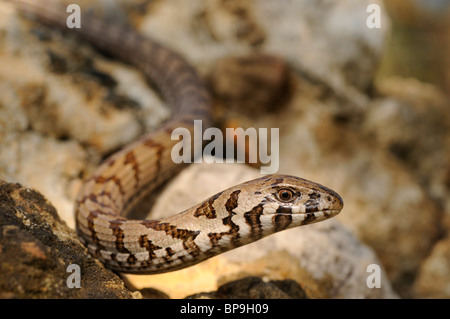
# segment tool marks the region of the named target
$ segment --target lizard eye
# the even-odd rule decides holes
[[[277,196],[278,200],[282,201],[283,202],[287,202],[291,201],[294,197],[295,194],[294,193],[291,189],[284,188],[279,190],[278,189]]]

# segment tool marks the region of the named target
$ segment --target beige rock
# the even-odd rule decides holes
[[[450,207],[450,168],[448,164],[450,156],[450,118],[448,110],[450,104],[446,96],[433,85],[422,83],[415,79],[388,78],[376,86],[382,98],[375,100],[373,106],[369,111],[363,126],[364,132],[374,138],[379,148],[394,155],[408,166],[411,171],[439,205],[443,207]],[[442,220],[443,228],[450,230],[450,209],[444,209],[445,213]]]
[[[379,147],[389,151],[407,162],[413,168],[413,172],[430,184],[429,188],[433,195],[438,198],[445,197],[445,190],[442,185],[449,182],[444,178],[449,174],[446,158],[440,155],[440,149],[449,149],[450,139],[447,133],[450,126],[450,116],[448,116],[448,101],[445,95],[434,86],[411,78],[406,79],[398,78],[388,78],[376,86],[381,98],[374,101],[374,105],[367,114],[367,119],[364,124],[364,129],[375,138]]]
[[[212,92],[217,100],[224,104],[222,112],[229,116],[230,111],[233,111],[239,115],[243,113],[250,114],[273,111],[286,100],[289,95],[289,75],[287,64],[280,58],[276,56],[257,54],[240,57],[229,57],[218,60],[211,74],[208,78]]]
[[[80,172],[84,169],[86,160],[86,151],[73,141],[59,141],[52,138],[46,137],[36,132],[11,132],[2,139],[0,151],[0,175],[2,179],[25,184],[32,185],[37,189],[43,189],[46,197],[57,207],[59,216],[71,227],[74,228],[73,204],[77,190],[80,185],[79,176]]]
[[[262,51],[282,57],[293,67],[314,77],[357,105],[362,107],[368,99],[357,89],[365,89],[371,84],[376,67],[381,55],[386,34],[389,30],[390,24],[381,1],[371,2],[380,5],[383,21],[381,29],[370,29],[365,25],[368,16],[366,3],[357,1],[324,2],[294,1],[275,2],[270,0],[246,1],[195,0],[189,1],[171,0],[158,2],[151,6],[148,14],[144,17],[139,25],[140,31],[157,39],[187,56],[189,60],[202,70],[210,68],[217,59],[230,55],[242,55],[250,52],[256,47]]]
[[[423,263],[418,273],[414,286],[414,292],[417,297],[422,298],[450,298],[450,237],[447,237],[437,242],[433,248],[432,252]]]

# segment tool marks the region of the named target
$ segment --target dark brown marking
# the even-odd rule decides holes
[[[305,217],[303,221],[302,220],[302,225],[305,225],[310,223],[314,221],[316,218],[313,213],[309,213],[307,212]]]
[[[92,241],[95,243],[93,244],[97,244],[99,240],[96,234],[94,227],[94,220],[96,217],[95,215],[91,214],[89,214],[86,219],[87,219],[88,223],[88,228],[92,235]]]
[[[318,204],[316,201],[313,205],[309,205],[306,203],[305,202],[306,208],[306,213],[310,213],[317,212],[318,210]]]
[[[135,188],[138,188],[140,180],[139,176],[140,174],[139,169],[139,165],[133,151],[131,151],[127,153],[125,157],[124,165],[131,164],[133,169],[135,181]]]
[[[121,183],[120,179],[116,176],[105,177],[103,176],[94,176],[89,179],[89,180],[93,180],[98,184],[105,184],[111,181],[118,187],[119,191],[122,196],[125,196],[125,192]]]
[[[193,239],[183,240],[183,246],[186,251],[192,256],[195,258],[196,257],[200,255],[200,249]]]
[[[321,194],[316,192],[306,195],[309,197],[307,201],[305,202],[306,210],[307,213],[316,212],[318,211],[318,207],[319,203],[318,200],[321,196]]]
[[[90,232],[91,241],[94,245],[98,247],[102,247],[102,244],[101,246],[100,241],[94,228],[94,219],[97,218],[97,214],[90,212],[86,219],[88,223],[88,225],[87,225]]]
[[[105,208],[109,208],[114,211],[114,208],[117,208],[109,204],[104,202],[101,202],[97,199],[104,196],[111,199],[111,200],[117,207],[117,204],[112,201],[112,197],[110,193],[111,192],[102,191],[101,193],[97,194],[92,194],[92,193],[81,198],[78,202],[79,204],[83,204],[88,200],[99,205],[100,206]],[[97,211],[96,217],[99,214],[110,215],[115,216],[116,214],[109,212],[104,212],[99,210],[95,210]]]
[[[278,214],[274,215],[272,220],[275,227],[275,232],[281,231],[287,228],[292,222],[292,215],[281,214]]]
[[[234,214],[233,210],[238,207],[238,201],[239,195],[241,191],[239,190],[237,190],[233,192],[228,199],[225,205],[225,207],[227,211],[231,216],[232,212]]]
[[[241,191],[239,190],[235,190],[230,196],[225,205],[225,207],[229,215],[223,219],[223,224],[230,227],[230,229],[226,234],[231,236],[231,240],[232,242],[235,246],[239,246],[240,245],[239,240],[240,236],[239,231],[239,226],[232,221],[232,217],[236,214],[233,210],[238,207],[238,201],[239,195]]]
[[[170,257],[174,255],[176,253],[169,247],[168,247],[165,249],[168,256]]]
[[[283,178],[279,178],[275,180],[271,185],[271,186],[275,186],[280,184],[283,183],[284,183],[284,179]]]
[[[169,247],[165,247],[166,255],[162,256],[166,263],[170,264],[174,262],[175,262],[176,259],[172,259],[172,256],[176,253]]]
[[[138,239],[139,246],[144,248],[144,246],[147,250],[148,245],[148,241],[146,233],[145,235],[141,235]]]
[[[127,259],[127,262],[131,264],[134,264],[137,260],[137,259],[134,255],[130,253],[130,254]]]
[[[250,225],[251,229],[251,237],[255,239],[256,240],[262,238],[262,228],[260,218],[263,212],[263,208],[262,204],[261,204],[254,207],[249,211],[245,213],[244,212],[244,217],[248,225]]]
[[[194,217],[197,217],[204,216],[208,219],[213,219],[217,217],[216,212],[213,206],[213,204],[218,197],[222,194],[222,192],[215,195],[198,207],[194,213]]]
[[[209,252],[213,249],[217,247],[218,243],[223,236],[231,236],[231,241],[235,247],[240,246],[240,242],[239,240],[240,236],[239,231],[239,226],[233,222],[232,218],[236,213],[232,211],[237,207],[238,203],[238,198],[241,191],[237,190],[232,193],[228,199],[225,205],[226,210],[229,214],[228,216],[222,219],[223,225],[230,227],[230,230],[226,232],[214,233],[212,232],[208,234],[212,247],[212,248]]]
[[[156,253],[155,255],[154,251],[163,248],[159,246],[153,244],[151,240],[148,239],[148,235],[146,233],[145,235],[141,235],[138,240],[140,247],[142,247],[146,249],[149,253],[149,258],[150,260],[156,258]]]
[[[218,233],[209,233],[208,236],[210,240],[212,247],[215,248],[218,244],[219,240],[222,238],[222,234]]]
[[[153,220],[145,220],[141,223],[148,228],[152,229],[156,231],[164,231],[165,233],[173,238],[184,240],[195,239],[201,231],[192,231],[190,230],[177,228],[177,227],[168,223],[160,223],[159,221]]]
[[[131,253],[128,249],[124,247],[124,239],[125,235],[123,229],[122,230],[120,226],[124,223],[122,221],[118,220],[113,220],[109,222],[109,228],[113,230],[113,234],[115,237],[115,245],[118,252],[123,253]]]

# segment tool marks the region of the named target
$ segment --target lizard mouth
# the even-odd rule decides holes
[[[319,219],[327,219],[335,216],[340,213],[341,210],[339,209],[326,209],[324,210],[318,210],[313,212],[305,213],[306,218],[311,218],[313,217]]]
[[[327,217],[331,217],[336,215],[340,213],[341,209],[326,209],[320,210],[318,209],[314,210],[310,210],[306,212],[297,212],[291,209],[283,209],[282,211],[278,210],[272,215],[281,215],[285,216],[292,215],[309,217],[313,216],[318,217],[322,215],[326,216]]]

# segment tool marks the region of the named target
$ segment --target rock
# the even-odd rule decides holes
[[[40,194],[34,190],[15,184],[0,181],[0,273],[0,298],[131,298],[139,296],[124,288],[122,280],[89,255],[76,237],[76,233],[60,220],[54,207]],[[68,287],[69,276],[74,273],[67,268],[75,263],[81,270],[81,289]]]
[[[448,235],[446,238],[442,239],[435,244],[430,254],[422,264],[414,284],[414,294],[419,298],[442,298],[446,299],[450,298],[450,238]]]
[[[450,150],[450,138],[447,133],[450,129],[450,118],[448,114],[448,101],[445,95],[432,85],[420,82],[416,79],[388,78],[376,86],[379,96],[368,112],[362,129],[369,135],[375,139],[378,146],[394,155],[407,164],[417,176],[422,184],[428,188],[432,196],[440,200],[445,200],[450,183],[450,168],[446,157],[441,155],[441,150]]]
[[[170,299],[170,297],[166,294],[156,289],[150,288],[144,288],[140,290],[139,291],[139,292],[142,296],[143,299]]]
[[[2,112],[13,115],[12,122],[59,139],[74,139],[85,145],[92,147],[103,154],[109,152],[134,139],[143,133],[145,127],[153,128],[166,119],[169,113],[155,93],[148,89],[146,81],[138,71],[122,63],[111,61],[92,49],[90,45],[74,36],[68,36],[58,31],[52,30],[37,23],[21,19],[16,15],[7,14],[2,11],[2,22],[0,26],[4,34],[0,42],[3,68],[0,72],[0,78],[4,79],[0,88],[2,95],[1,103],[6,106]],[[12,126],[6,122],[3,130]],[[17,114],[13,114],[10,110],[14,110]]]
[[[80,173],[84,170],[88,156],[86,151],[76,141],[63,141],[48,137],[36,132],[19,131],[12,130],[3,132],[7,135],[2,140],[2,146],[0,149],[0,176],[8,180],[29,185],[33,185],[34,188],[43,190],[46,196],[57,209],[59,215],[70,227],[74,228],[74,212],[73,205],[78,187],[81,185],[79,179]]]
[[[362,132],[374,140],[377,146],[385,152],[396,157],[402,166],[407,169],[424,191],[426,195],[421,195],[425,200],[422,205],[415,209],[416,217],[412,218],[409,213],[410,224],[399,216],[398,227],[404,229],[405,240],[396,240],[399,244],[408,241],[416,244],[410,246],[410,252],[422,257],[415,260],[415,264],[426,263],[433,244],[439,245],[438,238],[450,230],[450,168],[448,161],[450,150],[450,119],[448,111],[448,98],[434,86],[420,82],[414,79],[389,78],[377,85],[378,97],[369,110],[362,126]],[[415,272],[411,266],[404,264],[402,269],[411,269],[408,276],[414,277]],[[429,244],[429,248],[419,244],[425,237]],[[406,248],[405,243],[398,247]],[[421,227],[415,227],[419,222]]]
[[[225,111],[229,117],[230,109],[239,114],[244,113],[250,115],[256,112],[262,112],[273,111],[279,107],[282,102],[287,100],[289,93],[288,69],[286,63],[281,59],[275,56],[257,54],[238,57],[230,57],[219,60],[209,77],[209,82],[216,100],[220,100],[224,105]]]
[[[450,168],[448,161],[450,150],[450,117],[448,113],[449,102],[445,95],[432,85],[420,82],[414,79],[389,78],[377,85],[380,98],[374,101],[374,105],[369,110],[362,128],[365,133],[376,140],[378,147],[395,156],[408,167],[417,178],[420,183],[429,193],[436,203],[444,207],[450,207]],[[450,216],[447,212],[443,217],[444,229],[450,229]]]
[[[226,56],[248,54],[256,48],[260,51],[281,57],[297,70],[310,76],[329,87],[338,95],[359,107],[367,102],[367,97],[360,92],[371,86],[377,65],[380,60],[386,33],[389,31],[390,23],[381,1],[371,2],[379,5],[383,21],[381,29],[370,29],[365,25],[368,16],[366,3],[357,1],[331,2],[285,1],[281,3],[268,0],[252,1],[208,1],[194,0],[189,2],[177,1],[167,1],[155,3],[149,6],[148,12],[139,22],[138,27],[140,31],[181,52],[193,63],[204,72],[212,68],[218,59]],[[175,18],[177,25],[172,23]]]
[[[448,57],[450,53],[450,2],[440,0],[434,1],[418,0],[414,1],[400,0],[393,2],[385,2],[386,10],[391,18],[395,23],[386,48],[380,74],[397,75],[407,78],[418,78],[428,83],[436,84],[450,99],[450,61]]]
[[[194,299],[206,299],[204,298],[213,299],[289,299],[293,298],[298,299],[306,299],[307,297],[305,292],[299,284],[292,280],[265,281],[258,277],[249,277],[251,276],[230,282],[219,287],[217,291],[208,293],[201,293],[187,297]]]

